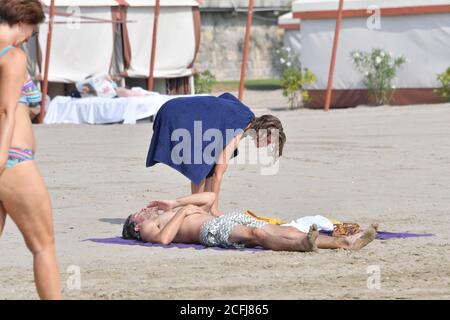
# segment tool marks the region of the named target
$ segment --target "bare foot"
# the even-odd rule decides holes
[[[354,235],[346,237],[345,239],[347,243],[347,245],[345,249],[354,250],[358,250],[366,246],[376,238],[378,226],[377,224],[372,224],[368,229]]]
[[[300,251],[309,252],[318,252],[316,241],[318,236],[319,236],[319,231],[317,231],[317,227],[314,223],[309,229],[309,231],[305,238],[302,241],[302,246],[301,244],[302,250]]]

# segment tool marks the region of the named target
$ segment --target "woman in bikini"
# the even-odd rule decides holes
[[[25,104],[21,103],[28,90],[30,79],[27,79],[25,53],[18,47],[36,34],[39,24],[46,20],[40,0],[0,0],[0,234],[2,233],[7,215],[15,222],[23,236],[27,246],[33,255],[34,263],[34,274],[37,291],[41,299],[61,299],[60,281],[55,252],[51,204],[47,189],[34,160],[36,145],[28,108]]]

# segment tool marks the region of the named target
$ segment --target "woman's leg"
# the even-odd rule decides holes
[[[205,188],[205,192],[212,192],[212,179],[213,179],[212,177],[208,177],[207,179],[206,177]]]
[[[200,184],[197,185],[192,182],[191,183],[191,193],[193,194],[205,192],[206,179],[205,179],[201,181]]]
[[[39,295],[41,299],[61,299],[60,279],[56,261],[52,217],[51,203],[47,189],[34,161],[29,161],[17,165],[10,169],[5,170],[0,179],[1,190],[0,192],[1,200],[8,214],[17,225],[23,236],[27,246],[33,255],[34,261],[34,271],[36,287]]]
[[[6,220],[6,216],[7,214],[5,209],[4,208],[3,204],[0,201],[0,237],[1,237],[3,232]]]

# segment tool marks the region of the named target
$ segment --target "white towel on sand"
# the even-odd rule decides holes
[[[307,233],[312,225],[315,224],[317,225],[319,231],[333,231],[334,227],[332,221],[325,217],[318,215],[314,215],[316,216],[307,216],[294,220],[287,224],[282,225],[285,226],[289,226],[297,228],[298,230],[302,232]]]

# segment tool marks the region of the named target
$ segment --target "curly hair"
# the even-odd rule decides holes
[[[274,141],[277,148],[274,149],[274,152],[278,151],[278,156],[282,156],[285,143],[286,143],[286,135],[283,126],[281,122],[277,117],[270,115],[264,115],[260,117],[255,117],[251,123],[251,128],[258,134],[260,130],[267,130],[272,134],[272,130],[278,130],[278,141]]]
[[[45,16],[43,8],[41,2],[38,0],[0,0],[0,24],[7,24],[11,27],[19,23],[23,23],[31,25],[37,25],[43,23],[45,20]]]

